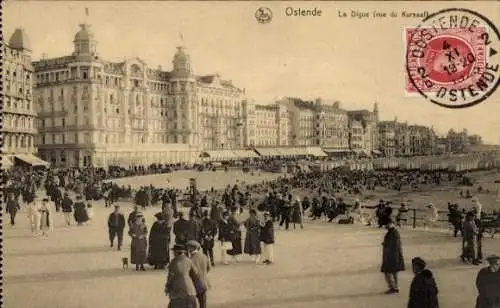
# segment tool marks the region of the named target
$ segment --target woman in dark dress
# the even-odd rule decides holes
[[[165,219],[165,215],[161,212],[154,215],[158,219],[152,226],[149,236],[149,244],[148,263],[154,266],[155,269],[164,269],[169,262],[169,255],[170,233],[171,229]]]
[[[241,255],[242,253],[242,236],[240,228],[240,223],[236,218],[237,212],[236,210],[232,210],[232,212],[231,216],[228,220],[228,225],[229,223],[231,237],[232,249],[227,251],[228,255],[232,256],[234,261],[238,261],[237,256]]]
[[[257,217],[257,214],[255,210],[250,210],[250,216],[244,223],[246,230],[246,234],[244,248],[244,253],[252,256],[252,259],[256,261],[257,264],[260,260],[261,251],[260,240],[260,223]]]
[[[147,261],[147,240],[146,236],[148,231],[141,213],[135,217],[135,222],[131,224],[130,228],[129,233],[132,239],[131,244],[131,263],[136,265],[136,271],[140,270],[145,271],[144,265]]]
[[[80,195],[76,197],[76,201],[73,206],[74,206],[74,218],[78,225],[81,225],[89,220],[89,219],[85,204],[82,200],[82,198]]]

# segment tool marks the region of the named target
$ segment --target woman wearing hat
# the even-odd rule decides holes
[[[250,217],[243,223],[246,229],[246,233],[244,247],[244,253],[250,255],[257,264],[260,260],[261,251],[260,240],[260,223],[257,217],[257,214],[255,210],[249,210]]]
[[[86,206],[82,199],[81,195],[76,196],[76,201],[73,206],[74,206],[74,218],[78,225],[81,225],[89,220],[88,214],[87,213]]]
[[[476,282],[476,286],[478,291],[478,296],[476,302],[476,308],[500,308],[500,257],[496,255],[492,255],[486,258],[486,260],[490,265],[480,270],[477,276]]]
[[[427,206],[427,211],[426,215],[424,219],[424,229],[426,229],[429,227],[427,226],[432,226],[438,219],[438,211],[436,207],[435,207],[433,203],[429,203]]]
[[[464,221],[462,229],[463,234],[462,245],[462,253],[461,258],[463,262],[472,263],[476,262],[477,258],[476,252],[477,250],[477,235],[479,234],[479,230],[474,221],[474,212],[468,212]]]
[[[142,214],[135,216],[135,222],[130,226],[129,234],[132,238],[131,245],[131,263],[136,265],[136,271],[140,270],[145,271],[144,265],[147,261],[147,241],[146,237],[148,232],[147,227],[145,224]]]
[[[160,213],[155,214],[157,221],[153,223],[149,236],[149,244],[148,263],[154,266],[155,269],[164,269],[169,262],[170,228],[162,212],[158,212]]]

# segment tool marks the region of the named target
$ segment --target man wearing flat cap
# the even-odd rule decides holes
[[[199,275],[196,267],[187,255],[185,245],[175,244],[173,248],[174,253],[174,257],[171,261],[168,267],[168,272],[167,281],[165,287],[165,295],[170,297],[169,308],[197,308],[197,294],[195,285],[199,280]]]
[[[209,261],[207,256],[200,252],[200,243],[193,240],[187,241],[187,247],[190,258],[197,270],[199,275],[199,280],[195,284],[199,306],[199,308],[207,308],[207,292],[209,285],[207,276],[210,269]]]
[[[410,286],[409,299],[408,303],[407,308],[439,308],[438,295],[438,289],[433,274],[430,270],[426,269],[426,263],[423,259],[419,257],[412,258],[412,268],[415,275]]]
[[[108,216],[108,230],[110,243],[110,247],[113,247],[114,243],[114,238],[117,237],[117,250],[121,250],[123,239],[123,233],[125,226],[125,218],[123,214],[119,210],[120,206],[116,204],[114,207],[116,209]]]
[[[496,308],[500,307],[500,257],[497,255],[491,255],[485,259],[488,262],[489,266],[481,269],[478,273],[476,281],[476,285],[478,292],[476,303],[476,308]]]

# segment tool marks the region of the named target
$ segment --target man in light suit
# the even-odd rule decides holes
[[[188,252],[192,262],[196,268],[198,272],[199,276],[199,283],[195,284],[199,306],[199,308],[207,308],[207,295],[206,293],[209,287],[209,284],[207,276],[210,269],[210,264],[207,256],[200,252],[200,245],[197,241],[191,240],[187,242]]]
[[[168,275],[165,287],[165,295],[170,297],[170,302],[168,306],[170,308],[197,308],[197,294],[195,286],[200,281],[197,269],[187,255],[186,249],[184,245],[175,244],[173,250],[175,255],[168,267]]]

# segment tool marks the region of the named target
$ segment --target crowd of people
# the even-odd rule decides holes
[[[199,191],[193,184],[185,192],[172,188],[141,187],[135,191],[130,187],[119,186],[110,181],[104,182],[113,176],[102,169],[89,169],[17,171],[9,174],[4,193],[8,212],[14,227],[16,214],[21,207],[20,198],[27,205],[32,233],[46,237],[53,226],[52,201],[56,212],[62,211],[67,227],[75,223],[80,226],[90,223],[93,216],[93,202],[102,198],[106,207],[115,207],[107,221],[110,245],[122,250],[125,227],[131,239],[130,263],[134,264],[136,271],[145,271],[147,263],[157,270],[168,269],[168,277],[164,292],[171,298],[170,307],[206,307],[206,293],[209,288],[207,273],[216,263],[214,248],[219,245],[221,264],[238,263],[243,254],[249,255],[253,262],[269,265],[274,263],[275,228],[289,230],[298,226],[303,230],[305,218],[342,223],[358,223],[388,228],[383,243],[382,267],[389,289],[388,294],[399,293],[397,273],[405,269],[401,240],[398,229],[407,220],[408,207],[403,203],[395,212],[390,201],[381,200],[373,209],[374,215],[367,213],[370,209],[361,205],[360,198],[368,192],[381,188],[396,191],[404,189],[415,190],[424,185],[437,186],[463,179],[464,173],[437,171],[432,172],[332,170],[324,172],[299,173],[272,181],[251,185],[240,183],[218,190]],[[476,197],[472,211],[459,210],[456,204],[449,204],[449,222],[454,228],[454,235],[462,234],[462,261],[473,264],[480,264],[482,260],[482,235],[481,222],[482,206]],[[409,307],[438,307],[437,287],[431,272],[421,258],[414,258],[411,263],[415,276],[411,286]],[[488,289],[491,284],[498,286],[499,277],[482,270],[477,284],[479,289],[478,308],[496,307],[483,304],[498,298]],[[162,209],[154,215],[156,219],[149,230],[143,211],[160,203]],[[438,210],[433,204],[428,204],[425,227],[437,221]],[[126,219],[120,208],[120,200],[132,200],[136,206]],[[498,273],[498,257],[491,256],[486,259],[489,263],[491,272]],[[179,203],[184,195],[188,198],[182,202],[189,203],[189,213],[185,215]],[[149,168],[146,172],[168,172],[163,168]],[[37,194],[42,188],[46,196],[38,203]],[[346,194],[355,198],[351,205],[343,199]],[[131,173],[146,174],[145,169],[139,168]],[[242,221],[240,217],[245,210],[249,216]],[[169,252],[173,243],[173,259]]]

